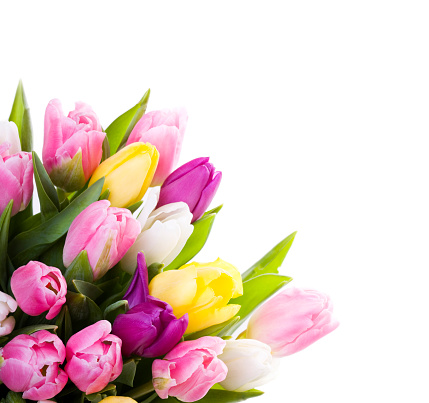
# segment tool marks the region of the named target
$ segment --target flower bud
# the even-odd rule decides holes
[[[122,268],[130,274],[134,272],[137,262],[137,253],[141,251],[145,254],[145,258],[148,265],[155,263],[160,263],[168,266],[177,256],[181,251],[192,233],[194,228],[191,224],[192,216],[186,203],[181,202],[173,203],[166,205],[154,210],[159,198],[159,188],[154,188],[144,205],[142,210],[137,219],[140,223],[142,230],[138,236],[136,241],[127,252],[121,262]]]
[[[25,209],[28,205],[32,197],[33,191],[33,166],[31,153],[23,152],[18,152],[20,153],[5,156],[5,157],[0,156],[0,215],[2,213],[10,201],[13,199],[12,216]]]
[[[160,197],[159,202],[157,206],[158,208],[167,204],[181,201],[187,203],[193,215],[193,222],[199,219],[204,213],[210,204],[220,184],[222,175],[221,172],[215,171],[215,167],[209,162],[209,158],[197,158],[181,166],[168,176],[161,188]]]
[[[240,273],[235,267],[219,258],[215,262],[202,264],[194,262],[183,266],[177,270],[171,270],[163,272],[154,277],[149,285],[149,291],[151,295],[170,304],[176,317],[180,317],[186,313],[190,316],[186,335],[229,320],[239,311],[240,305],[228,304],[229,300],[243,294],[243,287]]]
[[[127,145],[137,142],[149,143],[155,146],[159,153],[159,161],[152,182],[153,186],[161,185],[167,177],[177,165],[182,145],[183,139],[188,117],[185,109],[181,108],[170,110],[167,109],[149,112],[143,115],[132,131],[127,142]]]
[[[143,253],[138,253],[138,265],[131,284],[127,292],[124,297],[128,302],[131,309],[124,314],[118,315],[113,325],[113,334],[117,335],[122,341],[122,353],[126,356],[130,356],[133,354],[143,357],[155,357],[164,355],[170,351],[180,340],[185,332],[188,323],[188,319],[186,314],[179,319],[174,316],[172,307],[164,302],[149,295],[148,288],[148,276],[147,269]]]
[[[13,274],[11,278],[11,288],[18,304],[22,311],[31,316],[36,316],[46,311],[49,311],[45,318],[49,320],[57,316],[66,301],[67,287],[66,281],[58,268],[48,266],[43,263],[35,261],[30,261],[27,265],[19,267]]]
[[[109,322],[105,320],[101,320],[92,325],[85,328],[72,336],[68,341],[66,347],[66,354],[67,362],[65,369],[71,381],[76,385],[78,389],[87,394],[96,393],[103,389],[110,382],[114,380],[121,374],[123,365],[121,353],[121,341],[117,336],[110,334],[111,326]]]
[[[101,200],[91,204],[78,215],[72,223],[67,235],[64,247],[63,256],[64,267],[68,267],[81,251],[86,250],[87,252],[90,265],[93,271],[94,281],[100,278],[109,270],[119,262],[136,239],[141,230],[140,225],[128,209],[109,207],[110,203],[108,200]]]
[[[152,366],[153,384],[156,392],[162,400],[172,396],[183,402],[193,402],[199,400],[205,396],[210,388],[216,383],[223,381],[227,374],[227,368],[223,362],[217,357],[222,351],[225,345],[225,341],[218,337],[213,337],[208,336],[190,341],[185,341],[179,344],[165,356],[162,360],[158,359],[154,361]]]
[[[102,145],[105,137],[98,119],[95,113],[90,106],[82,102],[77,102],[74,110],[69,113],[67,118],[63,113],[60,100],[54,99],[49,102],[45,114],[44,141],[42,156],[44,165],[54,184],[69,192],[78,190],[83,187],[99,164],[102,157]]]
[[[136,203],[142,199],[150,185],[158,162],[159,154],[156,148],[150,144],[138,143],[134,143],[125,147],[112,156],[101,163],[94,173],[89,183],[89,187],[96,182],[99,178],[106,177],[102,191],[109,189],[110,194],[108,199],[114,207],[126,207]]]
[[[15,320],[13,316],[7,316],[11,313],[15,312],[18,306],[16,301],[12,297],[5,293],[0,291],[0,336],[4,336],[9,334],[13,331],[15,324]]]
[[[49,399],[61,392],[68,380],[67,374],[60,367],[65,358],[65,348],[63,343],[59,337],[45,330],[41,330],[29,335],[22,334],[15,337],[2,349],[2,353],[4,361],[0,369],[0,381],[4,383],[9,390],[16,392],[23,392],[22,399],[39,400]]]
[[[15,154],[21,152],[20,139],[18,129],[16,125],[13,121],[9,122],[10,121],[0,121],[0,145],[7,144],[8,147],[3,148],[9,152],[5,153],[0,152],[0,155],[3,156]]]
[[[333,306],[330,298],[326,294],[313,290],[307,290],[292,287],[285,290],[259,307],[251,317],[244,337],[258,340],[270,346],[274,357],[282,357],[293,354],[305,348],[337,328],[339,324],[332,314]]]
[[[246,339],[238,340],[227,340],[223,352],[219,357],[226,365],[228,369],[227,377],[220,384],[224,389],[232,391],[243,392],[265,384],[274,378],[275,374],[275,367],[273,364],[273,358],[271,354],[271,348],[267,345],[256,340]]]

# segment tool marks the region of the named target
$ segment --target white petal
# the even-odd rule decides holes
[[[140,223],[143,231],[146,224],[146,222],[149,216],[154,210],[159,200],[160,191],[160,187],[153,187],[155,188],[150,188],[146,195],[147,197],[145,201],[144,199],[143,207],[139,214],[138,215],[137,219]]]
[[[9,155],[15,154],[21,151],[21,148],[19,136],[18,129],[15,123],[6,121],[0,121],[0,144],[4,142],[8,142],[11,146],[9,150]]]

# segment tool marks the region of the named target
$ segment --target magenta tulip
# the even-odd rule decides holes
[[[217,356],[221,354],[225,345],[225,341],[218,337],[205,336],[195,340],[181,342],[162,359],[158,359],[154,361],[152,367],[153,383],[156,393],[163,399],[172,396],[183,402],[194,402],[204,397],[208,391],[215,383],[222,382],[226,377],[228,371],[226,366]]]
[[[121,353],[121,341],[117,336],[110,334],[111,330],[111,324],[105,320],[101,320],[92,325],[85,328],[72,336],[67,343],[66,348],[66,354],[67,362],[65,370],[71,380],[79,389],[87,394],[95,393],[103,389],[110,382],[114,380],[121,374],[123,365]]]
[[[107,200],[101,200],[91,204],[77,216],[71,225],[66,238],[63,254],[63,260],[65,267],[68,267],[81,251],[87,250],[89,262],[93,271],[94,280],[101,278],[106,272],[119,262],[135,241],[141,230],[140,224],[132,215],[130,211],[124,208],[109,207],[111,203]]]
[[[181,166],[168,176],[161,188],[160,196],[157,208],[167,204],[181,201],[187,203],[193,216],[192,222],[198,220],[204,213],[214,197],[220,183],[222,175],[220,171],[215,171],[215,167],[209,162],[209,158],[197,158]]]
[[[60,100],[55,99],[50,101],[46,109],[45,116],[44,141],[42,157],[44,165],[54,184],[69,192],[81,189],[100,163],[102,156],[102,145],[105,137],[98,119],[96,115],[89,105],[81,102],[77,102],[74,110],[69,113],[67,117],[63,114]]]
[[[127,300],[131,309],[124,314],[117,315],[113,325],[113,333],[122,339],[122,351],[125,356],[130,356],[133,354],[143,357],[156,357],[164,355],[170,351],[181,339],[185,332],[188,324],[188,315],[186,314],[179,319],[174,315],[172,307],[167,303],[149,295],[148,286],[148,274],[144,254],[140,252],[137,258],[137,267],[132,281],[123,299]]]
[[[36,401],[39,400],[49,399],[61,392],[68,380],[67,374],[60,367],[64,360],[66,354],[64,345],[59,337],[45,330],[41,330],[30,335],[19,335],[12,339],[2,350],[2,354],[4,362],[0,369],[0,379],[6,386],[10,390],[16,392],[23,392],[22,398]]]
[[[67,286],[66,282],[60,270],[54,267],[47,266],[42,262],[31,261],[26,265],[15,270],[11,278],[11,288],[17,302],[22,311],[32,316],[36,316],[48,310],[46,319],[51,320],[60,312],[62,305],[66,302]]]
[[[10,201],[13,200],[12,215],[14,215],[26,208],[32,198],[33,190],[33,166],[31,153],[24,152],[20,152],[12,155],[0,156],[0,214],[2,213]],[[4,146],[2,147],[9,150],[9,145]]]
[[[319,339],[337,328],[340,323],[332,316],[333,306],[331,300],[326,294],[313,290],[307,290],[296,288],[288,288],[261,306],[250,318],[245,337],[258,340],[270,346],[274,357],[282,357],[293,354],[307,347]]]
[[[126,145],[136,142],[150,143],[155,146],[159,153],[159,160],[155,174],[151,184],[153,186],[161,185],[167,177],[177,165],[182,145],[185,130],[188,118],[185,109],[181,108],[170,110],[164,110],[148,112],[138,122],[132,131]]]

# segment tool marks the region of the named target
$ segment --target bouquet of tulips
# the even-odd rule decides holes
[[[50,100],[45,112],[42,158],[32,149],[32,130],[29,111],[21,82],[17,90],[9,120],[0,123],[0,402],[139,402],[175,401],[234,402],[257,396],[263,392],[255,389],[272,378],[280,358],[301,350],[336,328],[339,323],[332,317],[332,304],[328,296],[315,290],[288,288],[263,302],[291,281],[290,277],[277,273],[294,240],[295,233],[288,236],[244,273],[221,258],[207,264],[191,261],[205,244],[221,206],[207,210],[221,182],[221,175],[207,158],[195,158],[176,169],[187,122],[186,110],[180,109],[146,112],[149,90],[136,105],[116,119],[104,131],[96,114],[89,105],[81,102],[66,117],[58,99]],[[38,197],[33,199],[34,183]]]

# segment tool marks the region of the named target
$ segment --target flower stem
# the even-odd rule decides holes
[[[154,391],[152,380],[142,385],[132,389],[126,393],[125,392],[125,396],[133,398],[139,398],[149,393]]]

